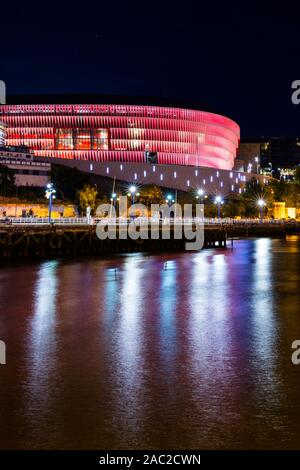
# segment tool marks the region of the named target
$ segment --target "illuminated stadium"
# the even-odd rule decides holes
[[[5,126],[4,124],[0,122],[0,146],[4,145],[6,137],[6,131]]]
[[[84,171],[91,171],[113,178],[172,187],[186,190],[190,187],[202,185],[216,185],[217,179],[221,177],[218,184],[228,192],[240,189],[250,175],[232,172],[240,136],[239,126],[231,119],[211,112],[174,107],[118,104],[8,104],[0,106],[0,120],[6,124],[7,139],[6,144],[11,146],[26,145],[32,149],[36,157],[42,157],[80,168]]]

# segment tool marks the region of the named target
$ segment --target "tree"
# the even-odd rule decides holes
[[[51,180],[54,184],[59,198],[74,201],[77,195],[77,191],[82,189],[86,185],[91,181],[88,174],[82,172],[75,167],[71,168],[63,165],[53,164],[52,167],[52,176]]]
[[[295,173],[295,181],[299,186],[300,184],[300,165],[298,166],[297,167]]]
[[[274,198],[274,190],[272,185],[263,185],[254,178],[245,184],[245,192],[241,195],[239,197],[241,204],[241,215],[244,217],[249,217],[258,216],[258,207],[257,202],[259,199],[263,199],[268,207],[272,205]],[[278,184],[277,182],[273,184]]]
[[[166,200],[163,196],[162,190],[157,186],[153,185],[155,186],[146,186],[141,189],[140,193],[139,202],[147,206],[148,207],[152,204],[161,204]]]
[[[15,178],[13,170],[4,165],[0,164],[0,195],[5,196],[15,196],[16,192]]]
[[[83,213],[86,211],[87,207],[92,207],[90,208],[94,211],[96,209],[97,201],[97,189],[93,186],[88,185],[84,185],[82,189],[77,191],[77,195],[78,203],[81,213]]]

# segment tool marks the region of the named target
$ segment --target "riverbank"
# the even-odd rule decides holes
[[[165,227],[160,226],[157,239],[151,238],[150,228],[146,239],[121,238],[118,227],[116,233],[116,239],[110,239],[100,240],[97,235],[95,226],[85,226],[77,227],[44,225],[46,226],[1,226],[0,231],[0,259],[21,258],[54,258],[85,255],[103,255],[120,253],[178,251],[185,250],[187,242],[194,241],[183,235],[181,239],[176,238],[173,225],[170,229],[170,237],[165,239]],[[226,248],[228,242],[235,238],[256,238],[260,237],[277,238],[284,238],[287,234],[300,233],[300,224],[246,224],[224,225],[204,226],[204,248]],[[195,225],[192,230],[197,230]]]

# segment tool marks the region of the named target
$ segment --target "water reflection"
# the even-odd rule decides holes
[[[12,308],[12,295],[5,286],[13,280],[24,298],[24,268],[1,270],[0,302],[2,325],[5,318],[7,342],[23,346],[15,349],[13,367],[9,362],[4,371],[9,388],[0,391],[0,405],[5,410],[16,410],[15,414],[4,411],[0,425],[0,437],[8,448],[227,448],[298,447],[300,435],[299,371],[290,363],[290,343],[300,335],[299,300],[300,279],[299,272],[300,251],[296,241],[259,239],[236,242],[233,250],[204,250],[198,253],[182,253],[162,255],[128,255],[107,260],[87,260],[42,263],[29,271],[24,304],[15,292],[17,311]],[[14,429],[8,436],[5,427]],[[31,309],[27,298],[33,299]]]
[[[34,378],[38,376],[42,369],[48,368],[49,363],[55,354],[56,344],[55,332],[56,322],[56,297],[58,293],[58,281],[56,273],[58,264],[58,261],[51,261],[43,264],[38,272],[38,274],[35,291],[33,292],[34,298],[34,308],[32,320],[30,327],[30,347],[31,355],[30,360],[32,367],[29,367],[34,374]]]

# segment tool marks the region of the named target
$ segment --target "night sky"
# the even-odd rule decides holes
[[[240,2],[239,7],[226,2],[221,5],[211,1],[205,6],[204,2],[174,1],[140,2],[113,1],[60,3],[51,2],[32,5],[28,2],[18,5],[12,1],[1,7],[1,30],[0,78],[6,82],[8,94],[60,93],[138,95],[143,105],[143,96],[159,97],[171,101],[194,104],[230,116],[240,124],[243,138],[266,136],[300,136],[300,105],[296,106],[291,103],[291,82],[300,78],[300,12],[285,2],[277,6],[273,3]]]

